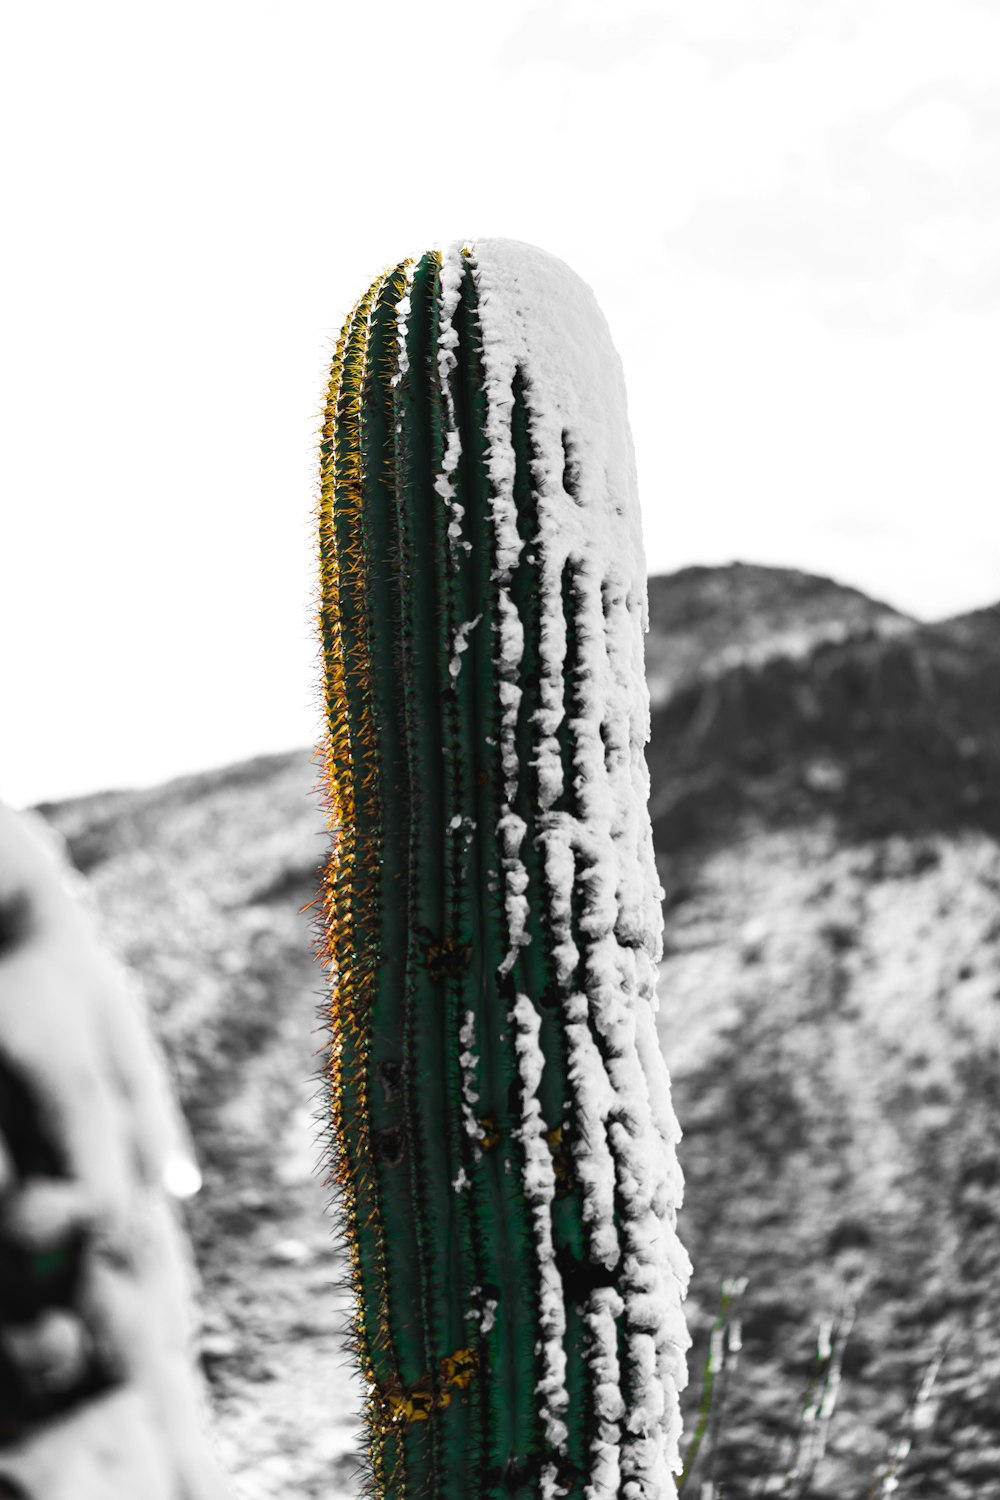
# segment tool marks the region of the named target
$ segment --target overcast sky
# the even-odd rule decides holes
[[[978,0],[526,0],[349,5],[329,0],[90,0],[8,8],[0,37],[0,123],[4,136],[0,367],[2,390],[0,613],[4,682],[0,797],[17,804],[115,785],[136,785],[316,739],[319,710],[311,616],[317,419],[333,342],[349,306],[383,266],[452,238],[504,234],[559,254],[593,286],[625,363],[650,572],[737,558],[827,573],[926,619],[1000,599],[1000,91],[1000,6]]]

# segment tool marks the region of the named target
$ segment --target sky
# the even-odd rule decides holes
[[[7,147],[0,186],[8,227],[0,252],[1,497],[0,618],[3,722],[0,797],[15,806],[111,787],[140,785],[317,740],[320,712],[313,618],[317,430],[333,342],[355,298],[385,266],[455,238],[497,235],[530,241],[563,258],[593,287],[624,362],[650,572],[737,559],[825,573],[927,620],[1000,600],[1000,444],[1000,7],[987,0],[525,0],[349,5],[327,0],[38,1],[6,11],[0,34],[0,127]]]

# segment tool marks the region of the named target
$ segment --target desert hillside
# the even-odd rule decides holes
[[[737,564],[650,578],[651,812],[667,911],[659,1025],[681,1119],[687,1191],[681,1230],[696,1267],[688,1309],[695,1340],[686,1430],[695,1433],[710,1337],[723,1286],[738,1291],[714,1340],[714,1394],[689,1494],[859,1500],[885,1495],[957,1500],[1000,1497],[1000,607],[926,627],[825,578]],[[309,911],[327,838],[308,750],[190,777],[147,792],[112,792],[42,808],[91,882],[107,936],[141,977],[197,1143],[206,1184],[188,1210],[203,1282],[202,1358],[212,1383],[220,1449],[248,1500],[355,1496],[359,1396],[341,1340],[343,1262],[325,1206],[317,1076],[322,1064],[322,972],[312,959]]]

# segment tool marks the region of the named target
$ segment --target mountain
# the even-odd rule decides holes
[[[734,565],[650,578],[651,812],[666,915],[659,1035],[672,1073],[687,1190],[680,1228],[696,1268],[687,1309],[694,1336],[686,1431],[694,1435],[714,1323],[714,1391],[689,1494],[854,1500],[891,1493],[948,1500],[1000,1494],[1000,608],[925,626],[832,581],[793,571]],[[188,777],[152,791],[108,793],[42,808],[88,877],[108,937],[142,978],[200,1153],[206,1186],[187,1210],[203,1280],[202,1358],[212,1382],[220,1448],[249,1500],[356,1493],[359,1393],[339,1339],[345,1267],[325,1205],[317,1127],[323,973],[312,960],[310,911],[327,837],[307,751]],[[723,1285],[731,1298],[725,1320],[716,1321]]]
[[[752,815],[770,826],[805,825],[831,817],[844,840],[975,830],[1000,834],[1000,608],[923,626],[822,578],[738,565],[730,569],[686,570],[677,576],[680,601],[667,610],[671,579],[650,580],[650,600],[660,596],[659,618],[668,624],[649,655],[666,661],[676,630],[680,666],[662,685],[653,711],[651,748],[652,814],[657,846],[665,850],[727,838],[734,819]]]
[[[888,635],[906,631],[916,622],[891,608],[833,580],[795,570],[735,562],[721,567],[694,566],[648,579],[650,629],[646,639],[646,672],[652,706],[659,706],[684,685],[715,678],[738,665],[759,665],[777,657],[802,659],[822,642],[840,642],[870,631]]]

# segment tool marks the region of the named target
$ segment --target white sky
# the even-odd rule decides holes
[[[0,796],[16,804],[115,785],[133,785],[315,740],[319,713],[311,617],[316,430],[332,343],[352,302],[382,267],[450,238],[494,234],[529,240],[563,257],[594,287],[626,366],[650,572],[738,558],[828,573],[927,619],[1000,599],[1000,446],[1000,6],[984,0],[526,0],[352,5],[329,0],[35,1],[7,8],[0,36],[0,127],[3,137],[0,315],[2,737]]]

